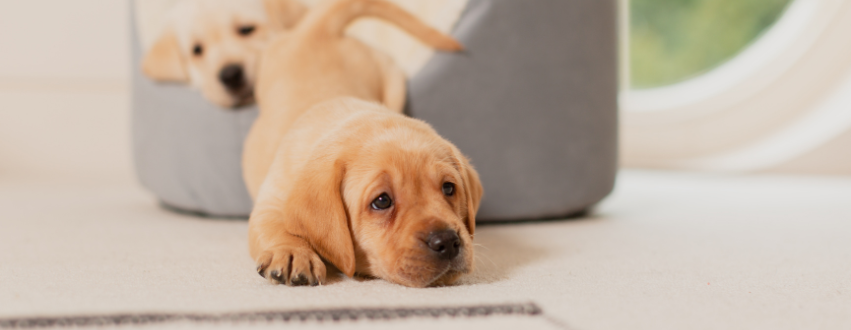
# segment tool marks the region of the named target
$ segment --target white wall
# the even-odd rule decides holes
[[[88,180],[133,180],[129,143],[129,87],[128,17],[127,2],[120,0],[0,0],[0,178],[34,177],[43,178],[70,177]]]
[[[106,84],[127,84],[129,57],[127,44],[128,18],[127,2],[120,0],[0,0],[0,83],[9,84],[42,82],[49,83],[75,83],[86,82]]]

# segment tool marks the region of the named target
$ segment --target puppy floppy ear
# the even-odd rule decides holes
[[[176,34],[171,29],[167,29],[153,45],[148,52],[143,60],[142,67],[143,73],[150,78],[157,81],[186,83],[188,80],[188,76],[183,58],[180,52],[178,40]]]
[[[292,184],[291,191],[286,200],[284,211],[286,215],[287,226],[290,233],[307,241],[312,248],[322,257],[333,264],[349,277],[353,276],[356,268],[354,248],[348,218],[348,214],[343,199],[342,184],[345,173],[345,163],[341,160],[325,155],[321,157],[315,157]]]
[[[289,30],[296,26],[307,11],[307,7],[303,3],[298,0],[265,0],[264,2],[266,11],[272,26]]]
[[[480,202],[483,195],[483,189],[478,174],[465,156],[460,155],[461,165],[461,175],[464,182],[464,192],[466,200],[466,217],[465,222],[468,230],[471,236],[474,235],[476,220],[476,214],[480,205]]]

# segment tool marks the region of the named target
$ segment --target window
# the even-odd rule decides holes
[[[731,171],[795,171],[811,173],[849,174],[851,161],[847,152],[851,143],[851,52],[851,4],[847,0],[621,0],[623,39],[621,109],[621,159],[624,166]],[[697,14],[702,11],[732,10],[749,10],[749,14]],[[678,59],[691,53],[711,60],[692,62]],[[640,17],[641,6],[659,6],[652,12]],[[686,63],[676,75],[663,71],[678,67],[678,63]],[[733,38],[726,35],[743,33],[746,37]],[[677,51],[691,44],[692,50]],[[651,40],[642,45],[641,37]],[[663,78],[650,79],[654,73]],[[717,18],[683,18],[704,16]]]
[[[714,68],[737,54],[769,28],[780,16],[791,0],[631,0],[629,5],[630,13],[630,83],[632,88],[650,88],[668,85],[689,79]]]

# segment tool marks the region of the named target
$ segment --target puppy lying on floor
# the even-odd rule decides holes
[[[249,222],[250,254],[257,264],[259,273],[273,283],[292,285],[318,285],[326,279],[325,259],[348,276],[358,275],[377,277],[411,287],[452,284],[460,275],[472,271],[475,218],[482,192],[477,173],[454,145],[442,138],[427,123],[406,117],[398,112],[404,100],[404,81],[387,58],[343,33],[348,24],[361,16],[373,16],[393,23],[432,47],[443,50],[457,50],[461,48],[455,40],[432,29],[407,12],[382,0],[339,0],[325,3],[310,11],[291,33],[274,41],[264,54],[257,90],[260,114],[246,141],[243,166],[246,182],[255,203]],[[400,105],[392,110],[378,102]]]
[[[299,0],[182,0],[170,11],[166,28],[143,59],[142,68],[144,74],[153,80],[165,82],[187,83],[200,90],[209,101],[222,107],[232,108],[254,103],[254,87],[260,54],[274,37],[292,28],[308,10]]]

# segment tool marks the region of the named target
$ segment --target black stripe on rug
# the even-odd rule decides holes
[[[0,319],[0,329],[23,329],[67,327],[116,326],[129,325],[152,325],[177,322],[206,323],[276,322],[306,322],[310,321],[327,322],[370,320],[394,320],[412,318],[432,318],[455,317],[469,318],[494,316],[515,315],[537,316],[542,314],[542,310],[533,303],[521,304],[487,305],[453,307],[393,308],[357,308],[325,309],[285,311],[250,312],[215,314],[170,314],[166,313],[97,315],[89,316],[12,318]]]

